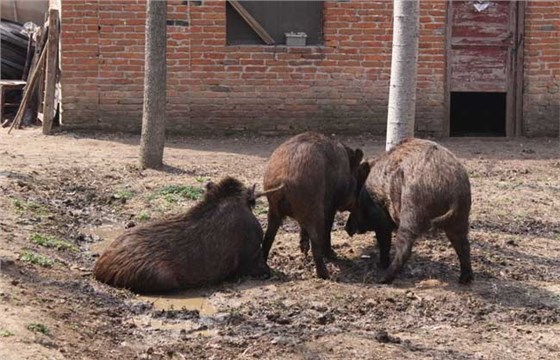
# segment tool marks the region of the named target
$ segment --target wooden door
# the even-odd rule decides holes
[[[521,116],[520,109],[516,109],[517,91],[521,91],[521,86],[517,79],[520,57],[517,52],[521,50],[522,33],[522,8],[524,4],[520,5],[518,1],[496,1],[477,0],[473,1],[448,1],[447,66],[447,85],[448,99],[451,92],[487,92],[506,93],[506,135],[511,136],[516,133],[516,117]]]

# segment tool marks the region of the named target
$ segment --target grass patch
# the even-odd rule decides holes
[[[2,329],[1,329],[0,332],[0,337],[10,337],[16,335],[12,332],[8,330]]]
[[[117,199],[121,199],[128,200],[132,198],[135,194],[134,192],[128,189],[122,189],[120,190],[119,190],[113,194],[113,198]]]
[[[47,334],[49,333],[49,330],[44,324],[40,323],[31,323],[27,325],[27,329],[30,331],[34,332],[38,332],[46,335]]]
[[[21,253],[19,259],[24,262],[30,263],[44,267],[52,267],[54,264],[54,260],[47,256],[42,255],[34,252],[28,251],[24,251],[26,252]]]
[[[143,211],[137,215],[137,219],[140,221],[148,221],[152,218],[151,217],[150,213],[146,212],[147,211]]]
[[[227,310],[227,311],[231,317],[240,317],[242,315],[242,311],[241,307],[233,307]]]
[[[30,239],[32,243],[45,247],[49,248],[53,248],[57,250],[67,250],[76,251],[79,249],[75,245],[69,242],[62,240],[56,238],[51,236],[36,233],[32,235]]]
[[[183,185],[169,185],[164,187],[157,190],[155,194],[170,203],[177,203],[185,199],[192,200],[199,200],[204,192],[204,190],[197,186]]]
[[[254,213],[257,215],[263,215],[268,213],[268,206],[261,205],[257,205],[254,210]]]
[[[208,177],[199,176],[195,177],[195,180],[199,183],[204,184],[202,183],[206,183],[210,181],[210,178]]]
[[[20,215],[27,212],[33,213],[42,216],[46,216],[50,214],[47,208],[41,204],[33,201],[14,198],[12,204],[16,211],[16,213]]]

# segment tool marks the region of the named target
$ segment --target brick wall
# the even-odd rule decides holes
[[[99,109],[99,90],[98,85],[99,61],[99,38],[98,25],[99,17],[98,10],[100,1],[63,0],[61,16],[62,20],[62,67],[63,71],[62,80],[63,104],[64,112],[63,119],[64,123],[81,124],[96,124],[97,116]]]
[[[553,136],[559,134],[560,112],[560,1],[532,1],[527,4],[525,24],[524,65],[524,92],[523,101],[524,133],[530,136],[538,135]]]
[[[293,48],[282,46],[226,46],[225,1],[188,1],[168,0],[168,128],[172,131],[195,133],[213,132],[254,131],[265,133],[294,132],[309,128],[327,131],[345,132],[370,131],[382,134],[385,130],[392,34],[392,1],[327,1],[324,10],[324,46]],[[62,18],[64,123],[137,131],[141,126],[145,0],[64,0]],[[446,1],[421,1],[421,18],[416,129],[420,132],[440,135],[444,129],[445,113],[445,29]],[[551,105],[555,96],[542,95],[543,87],[557,91],[558,83],[543,75],[541,88],[532,82],[533,70],[544,59],[534,60],[531,53],[541,48],[540,41],[555,33],[538,27],[527,31],[526,78],[525,112],[529,134],[543,123],[552,130],[559,124],[548,124],[555,110],[553,104],[536,114],[531,108],[541,106],[543,98]],[[527,20],[532,24],[535,13],[530,2]],[[548,70],[558,72],[558,65],[550,62]],[[553,56],[547,52],[540,55],[546,60]],[[547,24],[543,13],[537,18]]]

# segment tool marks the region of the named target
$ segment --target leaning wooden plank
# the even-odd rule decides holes
[[[14,118],[10,128],[8,131],[8,135],[14,127],[18,126],[22,119],[26,108],[29,101],[30,100],[41,73],[43,72],[45,63],[47,48],[46,50],[46,46],[43,50],[35,68],[33,70],[24,89],[24,94],[16,116]]]
[[[31,62],[29,72],[30,70],[35,68],[44,47],[46,46],[46,42],[48,34],[48,27],[39,28],[39,29],[36,35],[36,44],[34,54]],[[26,80],[28,79],[23,79]]]
[[[54,115],[55,93],[56,86],[57,62],[59,35],[59,11],[56,9],[49,9],[49,31],[47,45],[47,54],[45,76],[45,89],[43,103],[43,110],[44,118],[42,124],[42,131],[44,135],[48,135],[51,133]]]
[[[269,34],[260,24],[238,1],[232,0],[227,0],[239,14],[246,22],[257,34],[267,45],[272,45],[275,43],[273,38]]]
[[[43,71],[40,75],[38,81],[38,85],[35,91],[37,94],[37,96],[34,96],[34,102],[37,102],[33,105],[36,107],[37,111],[42,113],[44,110],[43,102],[45,81],[44,76],[45,72]],[[37,54],[37,58],[38,58],[42,50],[46,45],[48,37],[49,27],[48,29],[48,22],[43,29],[44,30],[41,39],[41,51]]]

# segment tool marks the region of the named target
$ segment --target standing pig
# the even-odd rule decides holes
[[[262,277],[269,276],[270,271],[262,254],[261,245],[263,234],[261,227],[251,210],[256,198],[267,193],[255,194],[253,189],[247,189],[236,179],[228,177],[217,184],[207,183],[204,199],[184,214],[179,215],[128,230],[111,243],[95,264],[93,272],[97,280],[116,287],[126,288],[136,292],[160,292],[215,283],[236,275],[248,275]]]
[[[263,243],[263,253],[266,260],[278,229],[286,216],[293,217],[300,225],[300,247],[303,253],[307,255],[310,240],[318,277],[326,279],[329,275],[323,257],[335,257],[336,255],[331,248],[330,234],[336,211],[348,210],[357,196],[355,175],[364,153],[359,149],[353,150],[342,144],[318,133],[306,132],[293,137],[282,144],[271,155],[264,174],[264,190],[282,186],[281,190],[267,195],[269,204],[268,224]]]
[[[471,201],[470,183],[466,170],[452,153],[444,147],[433,142],[419,139],[407,139],[374,161],[361,163],[360,168],[362,172],[370,168],[370,172],[360,192],[356,208],[352,211],[345,228],[348,234],[361,233],[371,230],[375,231],[380,252],[380,267],[387,270],[381,280],[382,283],[391,283],[409,257],[414,241],[432,226],[443,229],[460,259],[460,283],[469,283],[473,280],[468,236]],[[394,259],[390,263],[391,234],[396,230],[395,246],[396,250]]]

